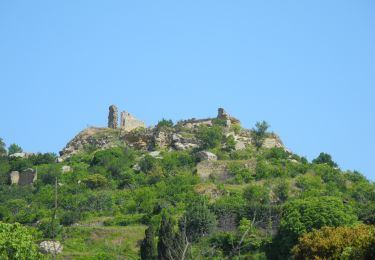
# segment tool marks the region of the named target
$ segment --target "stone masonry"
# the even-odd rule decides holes
[[[109,108],[108,123],[108,128],[110,128],[114,129],[118,128],[118,110],[116,106],[115,105],[111,105]]]
[[[145,124],[144,122],[139,120],[129,113],[125,111],[121,113],[120,128],[125,130],[126,131],[130,131],[132,130],[140,127],[145,128]]]

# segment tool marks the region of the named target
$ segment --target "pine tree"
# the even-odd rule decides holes
[[[143,260],[150,260],[155,259],[155,254],[154,235],[154,231],[152,226],[150,226],[146,229],[145,233],[145,237],[141,244],[140,250],[141,258]]]

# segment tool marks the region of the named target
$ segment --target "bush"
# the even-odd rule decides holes
[[[278,234],[273,241],[273,248],[269,252],[271,258],[273,253],[277,252],[277,254],[283,257],[287,257],[290,253],[289,251],[297,242],[300,236],[315,229],[318,229],[324,226],[336,227],[354,224],[357,218],[354,214],[350,206],[344,205],[342,201],[338,198],[332,197],[310,197],[310,198],[294,200],[286,203],[283,208],[283,213]]]
[[[38,225],[38,230],[42,232],[43,238],[56,238],[59,233],[61,232],[62,228],[60,224],[58,219],[54,219],[53,222],[51,218],[46,218],[48,219],[42,219]]]
[[[224,135],[222,127],[214,125],[215,126],[210,127],[206,126],[201,126],[198,131],[197,136],[202,142],[202,148],[204,149],[208,149],[212,148],[219,147],[224,138]]]
[[[215,215],[210,210],[207,205],[207,202],[203,199],[197,199],[191,203],[186,212],[183,218],[185,218],[186,222],[186,231],[187,235],[192,241],[196,241],[200,238],[209,234],[213,231],[217,224]]]
[[[337,167],[338,165],[332,159],[331,155],[321,152],[318,157],[312,161],[312,163],[317,164],[327,164],[332,167]]]
[[[40,254],[36,245],[35,240],[36,236],[34,232],[27,228],[22,226],[18,223],[14,224],[8,224],[0,222],[0,259],[41,259],[42,255]]]
[[[336,228],[330,227],[324,227],[320,230],[315,230],[302,236],[299,240],[298,244],[292,249],[292,254],[294,259],[375,259],[375,226],[359,225],[354,227],[340,227]]]
[[[83,181],[86,185],[88,188],[92,189],[101,188],[107,186],[108,182],[107,178],[106,177],[99,174],[94,174],[89,176],[85,179]]]
[[[157,127],[160,128],[173,128],[174,124],[172,120],[168,120],[163,118],[162,120],[158,122]]]

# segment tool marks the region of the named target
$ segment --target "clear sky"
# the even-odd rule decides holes
[[[255,1],[153,1],[36,1],[15,1],[0,1],[0,135],[7,144],[17,143],[27,151],[57,152],[82,129],[88,126],[106,126],[108,106],[114,103],[151,125],[163,117],[175,120],[215,116],[219,105],[240,119],[245,127],[252,127],[256,121],[266,120],[279,135],[289,149],[311,160],[323,151],[331,154],[343,169],[359,170],[371,180],[375,179],[375,0]]]

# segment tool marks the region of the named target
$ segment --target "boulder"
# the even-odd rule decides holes
[[[202,161],[216,161],[218,159],[216,155],[210,152],[206,151],[202,151],[198,153],[197,154],[198,158]]]
[[[44,241],[39,244],[40,251],[45,254],[52,254],[56,255],[62,252],[63,248],[62,244],[58,241]]]
[[[64,165],[63,167],[62,165],[61,171],[62,173],[66,173],[71,171],[72,170],[70,166]]]

